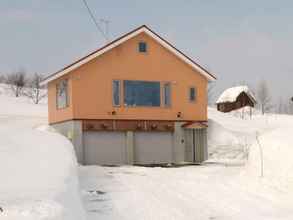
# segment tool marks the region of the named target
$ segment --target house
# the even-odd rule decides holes
[[[61,133],[70,138],[75,148],[78,160],[81,164],[99,164],[103,165],[124,164],[150,164],[195,162],[199,163],[205,160],[207,156],[206,130],[207,124],[207,85],[209,81],[214,81],[215,77],[202,67],[146,26],[144,25],[122,36],[90,54],[78,60],[59,71],[45,78],[41,84],[48,86],[48,99],[49,123]]]
[[[246,106],[254,107],[256,103],[256,99],[253,94],[248,87],[249,86],[238,86],[227,89],[223,92],[218,99],[216,103],[217,105],[217,110],[223,112],[228,112],[242,108]]]

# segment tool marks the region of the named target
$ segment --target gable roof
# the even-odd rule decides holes
[[[253,94],[248,87],[249,86],[235,86],[237,87],[232,87],[227,89],[221,94],[216,103],[216,104],[230,102],[234,102],[236,101],[238,96],[243,92],[255,103],[256,103],[256,99]]]
[[[83,57],[69,65],[58,71],[52,74],[45,77],[41,83],[41,85],[44,85],[51,81],[56,79],[64,75],[86,63],[99,56],[116,47],[129,39],[130,39],[141,33],[144,33],[151,37],[160,44],[164,47],[170,51],[183,61],[189,65],[194,69],[204,76],[210,81],[213,81],[217,78],[208,71],[197,63],[182,52],[176,48],[167,41],[153,31],[145,25],[143,25],[130,32],[116,39],[102,47],[91,53]]]

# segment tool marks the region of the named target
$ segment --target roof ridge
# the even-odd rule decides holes
[[[168,45],[170,47],[194,65],[208,75],[212,79],[216,79],[216,77],[214,76],[207,70],[185,54],[155,32],[151,29],[145,24],[143,24],[129,32],[120,36],[108,43],[80,58],[76,60],[72,63],[53,73],[48,75],[42,80],[41,84],[45,84],[50,81],[51,81],[50,78],[52,78],[60,73],[61,73],[76,65],[86,59],[105,49],[105,50],[109,47],[110,47],[114,44],[133,34],[141,29],[145,28],[148,31],[161,41]],[[188,63],[187,61],[184,62]]]

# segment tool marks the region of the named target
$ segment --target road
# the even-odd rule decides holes
[[[118,167],[110,167],[88,166],[80,167],[80,177],[84,203],[90,220],[99,219],[157,219],[177,219],[222,220],[255,219],[259,220],[277,219],[286,220],[293,219],[292,198],[288,196],[285,192],[276,191],[270,188],[261,187],[248,179],[240,175],[243,167],[233,167],[214,164],[215,165],[191,166],[176,168],[152,168],[128,166]]]

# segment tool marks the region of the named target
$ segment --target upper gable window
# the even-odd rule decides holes
[[[57,91],[56,97],[57,101],[56,103],[57,105],[57,109],[60,109],[65,108],[69,106],[69,102],[68,89],[68,81],[66,78],[65,80],[61,80],[57,85],[56,87]]]
[[[139,52],[142,53],[146,53],[147,51],[147,43],[145,42],[139,42],[138,47]]]

